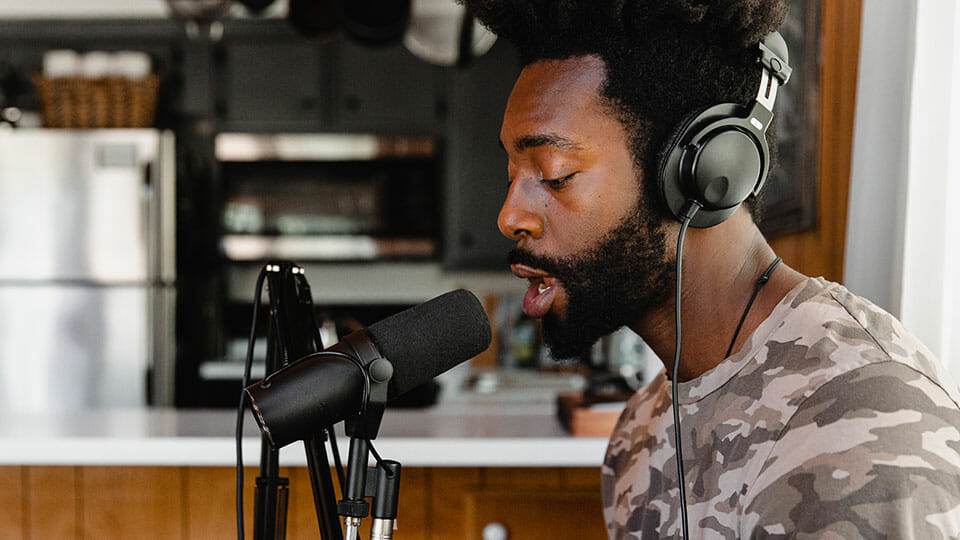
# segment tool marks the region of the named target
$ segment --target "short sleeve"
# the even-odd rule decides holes
[[[925,375],[906,365],[891,361],[866,365],[829,381],[804,400],[779,435],[742,500],[741,538],[851,538],[930,539],[960,537],[960,410],[945,391]]]

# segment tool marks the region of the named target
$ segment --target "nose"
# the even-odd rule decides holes
[[[542,216],[533,210],[530,196],[523,180],[515,180],[511,184],[506,198],[501,208],[498,218],[498,227],[503,235],[513,240],[520,240],[526,236],[537,240],[542,236],[544,229],[544,222]]]

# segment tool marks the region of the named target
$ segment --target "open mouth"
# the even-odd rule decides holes
[[[525,314],[533,318],[539,318],[545,315],[551,308],[557,286],[557,279],[541,271],[519,264],[513,264],[511,269],[515,276],[528,280],[530,285],[523,299],[523,309]]]

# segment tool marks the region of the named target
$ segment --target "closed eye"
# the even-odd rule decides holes
[[[545,178],[540,180],[545,184],[554,189],[558,189],[562,187],[567,181],[571,179],[579,173],[575,172],[568,175],[555,179],[549,179]]]

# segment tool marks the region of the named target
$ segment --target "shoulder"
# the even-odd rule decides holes
[[[904,327],[898,319],[867,299],[854,294],[843,286],[820,278],[811,280],[811,288],[818,289],[816,294],[805,302],[807,310],[815,310],[820,316],[819,323],[824,333],[837,343],[860,349],[866,361],[893,359],[928,373],[939,375],[938,368],[939,364],[929,349]]]
[[[867,339],[887,356],[928,373],[939,375],[939,364],[932,353],[893,316],[868,300],[854,294],[841,285],[820,280],[825,284],[825,294],[845,312],[847,320],[826,327],[836,335],[849,340]]]
[[[879,361],[846,372],[822,385],[801,404],[780,433],[760,473],[751,486],[744,507],[744,526],[755,532],[833,532],[841,536],[930,538],[953,537],[960,533],[960,411],[947,390],[927,374],[899,361]]]
[[[960,393],[956,384],[930,351],[894,317],[869,301],[852,293],[842,286],[822,279],[809,279],[797,294],[788,300],[783,308],[786,314],[764,342],[763,350],[755,369],[768,373],[774,372],[793,379],[802,386],[802,396],[795,396],[794,405],[816,392],[820,386],[846,373],[877,363],[893,363],[884,369],[897,370],[899,365],[924,375],[941,388],[955,405],[960,404]],[[804,375],[798,379],[794,375]]]
[[[820,453],[835,455],[853,448],[864,448],[876,453],[890,453],[928,450],[936,439],[953,438],[960,443],[960,410],[943,387],[928,375],[910,366],[894,361],[872,363],[843,373],[822,385],[799,405],[777,438],[776,445],[764,466],[764,472],[783,467],[777,461],[787,461],[786,456],[798,456],[806,460]],[[960,466],[960,444],[948,454],[928,456],[931,465]],[[820,451],[800,451],[815,448]]]

